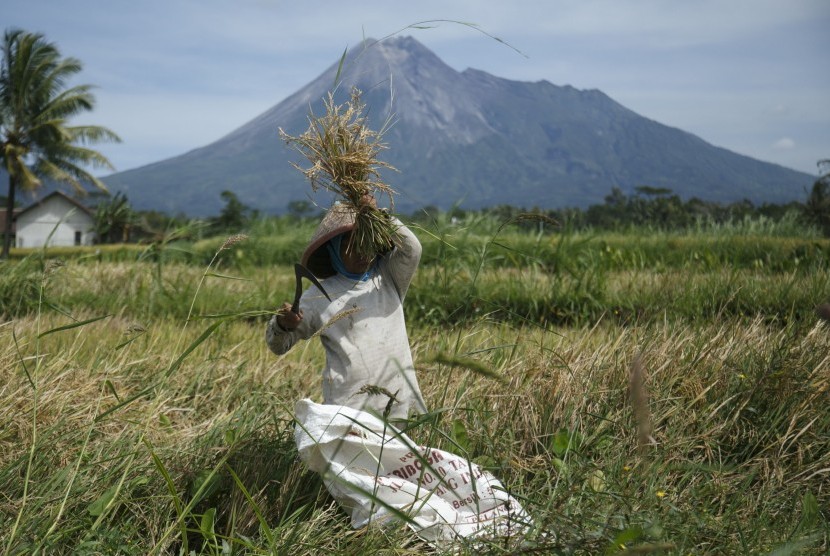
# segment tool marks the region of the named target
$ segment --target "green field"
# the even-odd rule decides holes
[[[471,217],[456,224],[443,220],[415,229],[425,248],[422,263],[405,303],[413,354],[426,401],[435,413],[409,431],[414,440],[461,454],[490,469],[532,514],[536,527],[520,546],[500,541],[460,550],[470,554],[827,554],[830,544],[830,326],[816,315],[816,306],[830,301],[830,241],[809,230],[776,230],[774,226],[725,226],[680,233],[634,230],[623,233],[528,231],[487,218]],[[243,241],[223,247],[224,238],[135,246],[20,252],[0,266],[0,533],[0,552],[12,554],[429,554],[434,552],[403,525],[354,531],[316,476],[298,461],[291,428],[293,403],[304,396],[319,400],[322,347],[313,340],[278,358],[264,344],[264,324],[270,312],[293,293],[292,268],[313,225],[292,227],[280,222],[258,224]],[[631,402],[630,385],[642,370],[646,400]]]

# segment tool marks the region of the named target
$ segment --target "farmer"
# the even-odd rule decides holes
[[[326,356],[322,387],[325,404],[343,405],[362,410],[372,410],[391,419],[407,418],[410,412],[423,413],[426,409],[416,378],[405,325],[402,303],[420,259],[421,246],[415,235],[396,218],[387,215],[395,229],[394,246],[390,251],[371,257],[361,257],[350,242],[355,223],[355,210],[344,204],[335,204],[326,214],[313,235],[301,258],[302,264],[315,275],[331,298],[331,302],[313,285],[302,294],[299,313],[293,313],[289,302],[267,324],[266,342],[275,354],[285,354],[299,339],[308,339],[319,332]],[[366,195],[360,202],[377,210],[374,197]]]

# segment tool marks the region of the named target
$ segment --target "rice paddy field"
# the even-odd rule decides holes
[[[423,392],[432,413],[408,430],[413,439],[463,455],[490,470],[532,515],[534,526],[524,538],[456,545],[457,554],[828,554],[830,546],[830,328],[821,304],[830,302],[830,242],[813,231],[747,223],[672,233],[643,229],[617,233],[526,231],[492,219],[471,217],[456,223],[444,220],[413,228],[425,247],[421,266],[405,302],[411,345]],[[21,253],[0,268],[0,554],[440,554],[400,522],[354,530],[317,477],[298,459],[293,437],[293,403],[306,396],[319,401],[323,348],[313,339],[281,357],[270,353],[264,341],[265,322],[275,308],[293,295],[293,265],[313,227],[263,222],[243,237],[205,239],[197,243]]]

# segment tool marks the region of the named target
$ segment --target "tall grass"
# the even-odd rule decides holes
[[[534,234],[494,225],[494,220],[477,216],[454,224],[445,219],[418,230],[425,248],[421,266],[408,300],[407,313],[412,323],[460,324],[485,316],[500,321],[540,325],[571,324],[579,326],[605,318],[626,322],[668,318],[707,319],[719,316],[765,316],[770,319],[812,319],[814,306],[830,299],[830,243],[824,240],[746,235],[726,236],[660,234],[653,236],[558,234]],[[253,314],[279,305],[291,290],[290,268],[305,239],[292,236],[264,237],[272,228],[255,228],[247,241],[231,250],[220,251],[223,240],[204,240],[185,250],[172,251],[163,263],[151,261],[108,263],[95,258],[67,259],[64,268],[51,261],[50,287],[45,300],[49,306],[68,312],[93,306],[108,314],[117,314],[140,321],[166,316],[185,317],[194,298],[194,315],[244,313]],[[40,256],[7,265],[10,271],[0,274],[0,303],[7,316],[31,310],[44,260]],[[206,277],[201,296],[194,296],[202,276],[199,268],[178,257],[189,252],[198,265],[213,264],[216,276]]]
[[[561,554],[636,553],[707,554],[735,553],[822,554],[830,550],[828,470],[830,466],[830,328],[813,317],[813,307],[829,297],[826,263],[811,258],[792,267],[776,264],[724,266],[695,264],[651,269],[650,263],[606,263],[606,249],[592,250],[604,238],[567,236],[550,245],[562,257],[557,265],[530,262],[534,252],[518,241],[543,246],[545,235],[515,236],[498,227],[482,241],[467,228],[435,228],[431,238],[444,263],[425,261],[407,297],[410,337],[423,393],[434,414],[408,430],[414,440],[462,454],[494,472],[533,516],[536,527],[527,537],[524,552]],[[246,241],[224,251],[207,268],[167,263],[160,281],[153,265],[67,260],[64,265],[15,266],[33,289],[33,306],[8,315],[0,327],[0,547],[5,553],[238,554],[342,554],[435,552],[402,526],[353,531],[316,476],[299,463],[293,441],[292,404],[301,397],[317,398],[324,354],[319,343],[308,342],[277,358],[265,347],[262,310],[277,306],[292,289],[291,268],[230,265],[235,249],[253,249]],[[641,361],[653,442],[642,444],[628,390],[633,362]],[[510,548],[497,542],[458,547],[461,553],[509,553]]]
[[[552,272],[540,266],[491,268],[450,260],[445,266],[425,265],[419,271],[407,299],[407,316],[412,324],[451,325],[473,322],[485,316],[493,320],[521,325],[532,323],[538,325],[572,324],[578,326],[608,318],[624,323],[677,318],[696,320],[735,316],[804,320],[813,318],[815,306],[830,299],[830,283],[827,270],[775,272],[766,267],[709,269],[708,265],[672,269],[608,270],[601,259],[588,256],[577,265]],[[186,318],[203,273],[199,268],[180,264],[166,265],[161,283],[157,279],[153,263],[70,263],[52,268],[45,300],[52,307],[69,314],[95,307],[102,314],[113,314],[141,323],[164,317]],[[191,312],[195,316],[244,313],[254,320],[261,311],[273,309],[290,297],[294,282],[290,266],[236,268],[219,265],[204,280]],[[31,310],[40,276],[37,266],[0,278],[0,284],[9,284],[6,302],[10,315]],[[29,290],[15,285],[16,276],[27,276]]]
[[[749,235],[771,237],[798,237],[816,239],[823,237],[821,229],[814,225],[806,223],[802,213],[794,210],[789,210],[779,219],[770,218],[762,215],[757,217],[744,216],[743,218],[731,220],[724,222],[719,222],[711,218],[700,218],[696,220],[695,224],[690,231],[696,235],[705,234],[719,236]]]
[[[747,325],[726,319],[717,325],[671,324],[622,328],[611,325],[547,331],[481,324],[455,331],[420,329],[413,336],[414,353],[429,406],[444,409],[435,422],[409,432],[415,437],[458,452],[491,469],[523,502],[540,527],[527,541],[552,553],[595,553],[626,546],[672,546],[677,553],[761,552],[806,539],[808,552],[818,554],[830,547],[826,517],[830,421],[824,407],[830,386],[829,339],[827,325],[771,327],[758,320]],[[320,484],[296,459],[291,429],[291,407],[297,398],[317,395],[322,353],[311,343],[280,359],[263,350],[260,327],[240,322],[226,326],[195,351],[159,391],[132,398],[166,370],[179,323],[160,320],[128,346],[119,349],[131,324],[114,318],[42,337],[36,375],[31,365],[35,329],[61,326],[59,317],[25,318],[0,329],[7,340],[14,328],[20,352],[8,341],[2,355],[4,375],[0,477],[5,499],[0,516],[3,544],[9,552],[175,553],[184,545],[203,554],[218,553],[224,544],[244,553],[277,552],[311,554],[324,550],[355,554],[389,547],[423,546],[404,530],[352,532]],[[647,373],[656,444],[639,452],[632,412],[626,395],[631,358],[641,353]],[[505,378],[506,386],[435,356],[442,353],[477,362]],[[33,454],[25,500],[22,479]],[[201,330],[193,327],[186,340],[195,342]],[[8,535],[18,515],[21,519],[13,538]],[[22,368],[28,363],[31,383]]]
[[[537,265],[550,269],[581,269],[598,261],[608,270],[679,268],[702,264],[714,269],[722,266],[752,268],[762,265],[777,270],[825,268],[830,260],[830,240],[791,218],[782,220],[748,219],[738,222],[700,224],[696,229],[681,231],[652,230],[644,226],[620,232],[562,229],[534,218],[507,223],[491,215],[470,213],[459,219],[442,212],[414,227],[424,247],[422,266],[444,266],[458,261],[479,266],[482,252],[486,252],[486,268]],[[243,232],[252,239],[225,258],[222,264],[244,268],[295,264],[319,220],[284,217],[254,219]],[[132,262],[145,259],[146,245],[104,245],[100,246],[48,248],[47,255],[52,258],[106,262]],[[224,241],[225,235],[194,241],[177,241],[170,244],[162,256],[163,262],[206,266]],[[14,249],[12,255],[18,258],[41,252],[37,250]]]

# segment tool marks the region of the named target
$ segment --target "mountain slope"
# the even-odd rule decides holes
[[[476,70],[455,71],[410,36],[354,47],[343,60],[340,86],[336,90],[337,103],[345,101],[352,85],[361,89],[375,130],[391,119],[393,124],[384,137],[389,148],[382,157],[401,172],[383,172],[383,178],[397,190],[396,207],[405,212],[431,204],[445,209],[456,203],[472,209],[499,204],[548,207],[583,206],[600,202],[613,186],[628,191],[639,185],[669,188],[683,197],[725,202],[747,199],[757,202],[784,202],[801,198],[814,179],[810,175],[746,157],[709,144],[696,136],[639,116],[597,90],[580,90],[543,81],[532,83],[507,80]],[[104,181],[115,191],[124,191],[136,208],[201,215],[217,214],[221,207],[220,191],[233,190],[242,202],[268,213],[283,212],[289,201],[308,198],[310,187],[289,161],[306,162],[279,139],[279,127],[294,135],[306,130],[309,110],[322,115],[322,100],[334,86],[339,60],[313,81],[266,112],[217,141],[174,158],[106,177]]]

